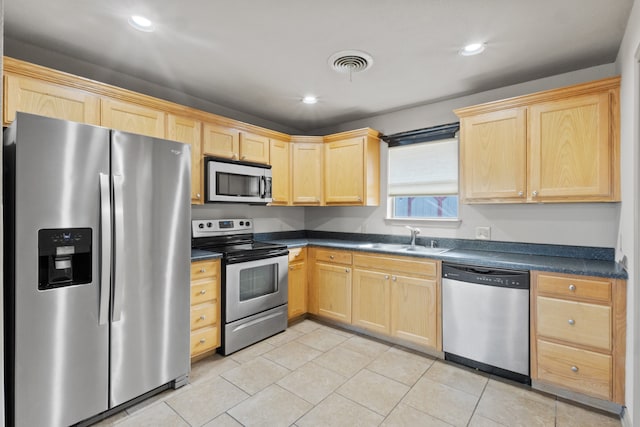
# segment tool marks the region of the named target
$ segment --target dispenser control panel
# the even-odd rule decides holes
[[[87,284],[92,282],[92,228],[66,228],[64,229],[42,229],[38,231],[38,253],[39,273],[38,290],[46,290],[75,285]]]

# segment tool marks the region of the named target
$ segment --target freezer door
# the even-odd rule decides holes
[[[112,168],[114,188],[114,279],[112,288],[111,373],[110,405],[116,406],[188,373],[189,368],[190,242],[190,149],[188,145],[116,131],[112,131]]]
[[[109,266],[100,266],[101,209],[100,174],[109,174],[109,132],[101,128],[19,113],[14,124],[15,128],[15,189],[5,187],[5,191],[15,191],[15,207],[9,207],[12,230],[6,230],[7,236],[14,235],[15,256],[13,262],[15,283],[7,283],[15,310],[11,326],[14,342],[13,351],[7,347],[7,358],[14,361],[14,391],[7,391],[7,396],[14,396],[13,414],[16,426],[67,426],[106,410],[108,403],[108,322],[99,322],[100,293],[102,272],[109,279]],[[69,266],[83,270],[81,284],[55,287],[39,291],[39,230],[70,229],[81,229],[84,242],[91,235],[90,259],[80,257],[75,265],[71,251],[79,252],[76,243],[70,241],[64,245],[67,254],[53,261],[51,275],[64,275]],[[107,282],[105,298],[109,299]],[[91,281],[86,280],[89,270]]]

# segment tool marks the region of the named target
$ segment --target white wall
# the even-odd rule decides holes
[[[462,238],[475,238],[475,226],[491,226],[491,239],[502,241],[576,245],[585,246],[616,247],[620,204],[616,203],[587,204],[509,205],[460,205],[459,216],[463,222],[457,227],[414,223],[422,229],[422,236]],[[615,64],[607,64],[538,80],[382,115],[340,125],[334,128],[321,130],[314,133],[322,134],[368,126],[389,134],[458,121],[452,109],[597,79],[615,75]],[[393,224],[385,222],[387,207],[386,191],[388,148],[384,143],[381,148],[381,187],[382,191],[381,206],[376,208],[307,208],[306,229],[330,231],[351,231],[372,233],[409,235],[403,224]]]
[[[640,291],[636,288],[640,282],[640,258],[638,213],[640,183],[639,164],[640,153],[638,149],[640,140],[640,3],[636,1],[633,7],[615,65],[618,73],[622,75],[621,90],[621,182],[622,200],[619,229],[622,240],[616,255],[619,259],[626,255],[628,262],[627,327],[626,404],[628,412],[623,419],[626,426],[640,426]]]
[[[283,125],[232,109],[150,82],[141,79],[115,70],[104,68],[82,60],[68,56],[62,53],[46,49],[10,38],[4,38],[4,55],[87,78],[173,102],[255,125],[290,134],[300,134],[298,130]]]

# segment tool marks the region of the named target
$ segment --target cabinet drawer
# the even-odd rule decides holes
[[[195,280],[212,277],[216,277],[218,274],[218,268],[220,261],[216,260],[209,260],[207,261],[199,261],[191,263],[191,281]]]
[[[209,301],[213,301],[217,299],[217,281],[213,280],[203,280],[191,284],[191,305],[195,305]]]
[[[408,257],[395,257],[368,255],[358,254],[354,254],[353,258],[354,266],[361,267],[365,267],[369,269],[383,270],[401,274],[403,273],[412,275],[433,276],[437,276],[437,261],[431,260],[420,260]]]
[[[609,302],[611,299],[611,293],[612,285],[611,280],[606,279],[584,278],[576,278],[572,277],[543,274],[538,274],[537,281],[537,286],[538,292],[555,296]]]
[[[201,304],[191,307],[191,330],[213,325],[217,323],[217,304],[213,303],[204,303],[206,304]]]
[[[306,259],[306,248],[290,248],[289,251],[289,263],[303,261]]]
[[[352,253],[344,251],[326,250],[322,249],[316,249],[316,261],[323,261],[332,263],[347,264],[352,264]]]
[[[190,340],[190,348],[191,356],[193,356],[218,347],[219,346],[218,333],[218,328],[215,326],[203,328],[191,333]]]
[[[538,340],[537,344],[538,360],[538,379],[546,381],[583,393],[608,400],[611,396],[612,374],[612,360],[611,356]]]
[[[549,298],[538,296],[537,301],[537,329],[538,335],[563,340],[573,344],[578,344],[598,348],[607,351],[611,350],[611,308],[607,306]]]

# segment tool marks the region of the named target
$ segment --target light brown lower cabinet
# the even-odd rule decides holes
[[[306,248],[291,248],[289,252],[288,290],[288,320],[298,317],[307,313],[307,283]]]
[[[532,380],[624,405],[626,321],[626,281],[613,279],[532,271],[531,311],[532,315],[531,334],[531,372]]]
[[[192,261],[191,268],[191,324],[190,353],[192,359],[208,354],[220,346],[220,324],[221,320],[220,307],[220,260]]]

